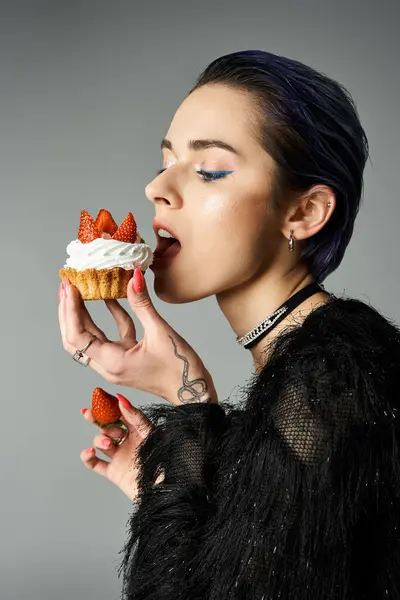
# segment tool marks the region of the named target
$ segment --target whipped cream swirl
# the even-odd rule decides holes
[[[77,239],[69,243],[66,250],[69,257],[66,262],[65,267],[69,267],[79,271],[92,268],[97,269],[103,269],[120,267],[128,270],[136,268],[143,270],[147,269],[153,261],[153,253],[150,247],[144,243],[127,243],[112,239],[98,238],[91,242],[84,244]]]

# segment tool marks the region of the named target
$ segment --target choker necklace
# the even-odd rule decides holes
[[[307,285],[292,296],[270,315],[262,321],[253,329],[243,336],[235,338],[237,342],[246,349],[252,348],[256,343],[265,336],[292,311],[305,300],[311,296],[317,293],[325,290],[323,285],[316,282]]]

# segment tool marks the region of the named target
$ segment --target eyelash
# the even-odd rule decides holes
[[[211,171],[199,170],[195,172],[202,176],[204,182],[206,183],[210,183],[218,179],[221,179],[228,175],[232,173],[234,171]],[[157,170],[157,175],[159,175],[163,173],[166,169],[165,168],[158,171]],[[212,176],[211,177],[210,179],[205,178],[208,176]]]

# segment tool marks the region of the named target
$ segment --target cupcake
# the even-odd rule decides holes
[[[129,213],[119,227],[108,210],[100,209],[95,221],[86,210],[82,210],[78,234],[78,238],[69,243],[66,250],[68,255],[66,263],[58,272],[63,281],[66,277],[78,289],[83,300],[117,299],[127,297],[127,285],[133,274],[134,269],[139,268],[144,273],[153,261],[153,254],[151,249],[139,235],[133,215]]]

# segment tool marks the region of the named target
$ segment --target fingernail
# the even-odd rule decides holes
[[[110,447],[112,442],[108,438],[104,438],[103,440],[102,438],[101,444],[103,448],[108,448]]]
[[[68,296],[69,292],[69,280],[67,279],[65,279],[64,286],[65,295]]]
[[[88,448],[84,451],[88,454],[90,454],[94,452],[94,448],[92,447]]]
[[[118,393],[116,393],[116,397],[117,397],[119,401],[126,410],[131,411],[133,410],[133,406],[132,405],[127,398]]]
[[[80,411],[82,415],[86,415],[84,414],[86,413],[88,409],[86,408],[81,408]]]
[[[143,274],[141,270],[139,269],[135,269],[133,277],[133,284],[134,290],[136,293],[140,293],[144,291],[145,287],[145,282]]]
[[[58,300],[60,301],[62,297],[63,289],[63,284],[61,281],[58,289]]]

